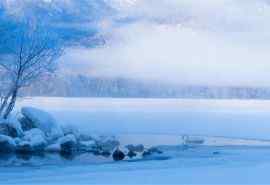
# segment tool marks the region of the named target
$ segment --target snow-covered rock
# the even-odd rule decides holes
[[[22,140],[21,139],[21,138],[16,137],[15,139],[14,137],[14,141],[17,146]]]
[[[25,132],[24,134],[25,134],[23,138],[24,140],[29,141],[33,151],[40,151],[44,150],[45,146],[46,148],[47,142],[45,136],[45,134],[39,129],[35,128]]]
[[[163,151],[157,147],[152,147],[144,151],[142,155],[144,156],[142,157],[147,157],[156,155],[163,154]]]
[[[29,120],[30,120],[35,127],[38,128],[44,132],[47,137],[51,140],[54,140],[63,136],[64,135],[62,130],[60,126],[56,121],[49,113],[45,112],[45,111],[30,107],[24,107],[21,109],[21,113]]]
[[[71,134],[75,136],[77,140],[80,139],[81,134],[80,133],[78,129],[73,125],[70,125],[66,124],[62,126],[61,127],[63,131],[64,135],[68,135]]]
[[[16,145],[14,141],[11,137],[4,135],[0,135],[0,153],[9,153],[15,151]]]
[[[64,154],[72,154],[76,151],[78,146],[77,145],[77,140],[75,136],[71,134],[70,134],[68,135],[67,135],[59,139],[58,142],[60,144],[61,148],[61,153]]]
[[[133,158],[137,156],[137,153],[131,150],[129,151],[128,151],[127,155],[129,158]]]
[[[96,150],[97,150],[97,146],[95,141],[93,140],[89,140],[91,141],[80,141],[79,143],[79,147],[80,151],[92,152]]]
[[[34,137],[39,136],[45,139],[45,135],[43,131],[37,128],[33,128],[35,129],[32,129],[28,131],[24,132],[24,136],[23,139],[29,141],[31,141]]]
[[[17,150],[20,152],[38,152],[43,151],[47,144],[46,138],[44,132],[37,128],[35,128],[28,131],[24,132],[24,136],[21,141],[18,142],[17,146]]]
[[[6,135],[14,138],[17,137],[23,136],[22,135],[23,131],[21,127],[20,122],[18,122],[18,121],[15,117],[11,116],[11,117],[8,118],[10,119],[0,119],[0,134]]]
[[[100,139],[96,140],[97,147],[102,151],[105,152],[111,152],[117,147],[120,145],[120,142],[113,137],[100,137]]]
[[[29,153],[34,152],[29,141],[22,141],[17,145],[16,150],[17,152],[22,153]]]

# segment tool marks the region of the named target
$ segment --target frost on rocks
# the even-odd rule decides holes
[[[77,149],[77,140],[75,136],[71,134],[67,135],[59,139],[58,141],[61,147],[61,152],[62,154],[66,154],[69,155],[74,153]]]
[[[96,150],[96,146],[97,146],[95,141],[93,140],[89,140],[91,141],[80,141],[79,143],[79,147],[81,151],[91,152]]]
[[[79,139],[81,135],[78,129],[73,125],[70,125],[66,124],[61,127],[63,131],[64,135],[68,135],[71,134],[75,136],[77,140],[78,139]]]
[[[17,151],[20,152],[38,152],[43,151],[47,144],[46,137],[45,139],[45,134],[39,129],[35,128],[28,131],[24,132],[24,136],[21,141],[17,141]]]
[[[45,134],[39,129],[35,128],[25,132],[24,134],[25,134],[23,138],[23,140],[28,141],[30,142],[31,150],[36,151],[40,151],[44,149],[47,144],[47,142],[45,138]]]
[[[114,138],[116,137],[106,137],[102,136],[98,139],[96,139],[97,147],[104,152],[112,152],[114,149],[120,145],[120,142],[119,141]]]
[[[31,141],[34,137],[39,136],[45,139],[45,135],[44,132],[37,128],[33,128],[35,129],[32,129],[28,131],[24,132],[24,136],[23,138],[24,140]]]
[[[56,121],[50,114],[46,112],[35,108],[29,107],[24,107],[21,109],[21,113],[29,120],[30,120],[35,127],[38,128],[43,131],[48,138],[52,140],[54,140],[63,136],[63,132],[60,126]]]
[[[11,137],[4,135],[0,135],[0,153],[9,153],[14,151],[16,147],[16,145],[14,141]]]
[[[20,122],[13,116],[10,116],[9,119],[1,119],[0,117],[0,134],[7,135],[11,137],[18,137],[22,136],[23,132],[23,130],[22,130]]]

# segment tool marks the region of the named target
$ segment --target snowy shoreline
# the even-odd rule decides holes
[[[130,144],[135,145],[142,144],[147,148],[154,146],[163,152],[162,154],[147,158],[114,162],[111,157],[96,156],[89,153],[74,156],[74,158],[66,158],[53,154],[26,156],[19,156],[13,155],[0,159],[0,183],[7,184],[56,184],[65,182],[69,184],[167,184],[175,183],[180,184],[217,184],[221,182],[225,184],[242,184],[257,183],[268,184],[268,172],[270,168],[270,127],[269,122],[270,101],[234,101],[180,100],[158,100],[98,99],[86,99],[80,98],[76,99],[60,98],[33,98],[18,102],[17,110],[23,106],[30,105],[46,111],[52,115],[61,126],[68,125],[76,126],[81,133],[101,135],[114,135],[116,140],[120,142],[121,147]],[[247,179],[247,174],[251,174]]]
[[[270,125],[268,120],[270,120],[270,101],[266,100],[205,100],[169,99],[136,99],[96,98],[60,98],[38,97],[20,100],[17,106],[17,110],[24,106],[29,105],[40,108],[52,114],[60,124],[67,124],[76,125],[81,131],[89,133],[97,133],[103,135],[136,134],[152,134],[185,135],[221,136],[225,137],[236,138],[270,140]]]

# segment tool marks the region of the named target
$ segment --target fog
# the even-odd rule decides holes
[[[270,8],[268,1],[236,0],[232,1],[218,0],[197,1],[193,0],[183,1],[172,0],[168,1],[162,0],[155,1],[151,0],[147,1],[143,0],[131,1],[127,4],[116,4],[117,0],[114,0],[114,7],[118,10],[114,17],[105,18],[100,23],[100,33],[107,39],[105,46],[92,49],[70,49],[65,57],[78,66],[82,64],[85,67],[77,69],[89,74],[100,76],[119,77],[161,81],[192,85],[239,86],[268,86],[270,82],[269,74],[270,68],[269,54]]]
[[[94,22],[95,28],[98,32],[98,38],[105,39],[105,45],[92,48],[75,47],[67,49],[64,56],[60,59],[62,68],[64,72],[80,73],[97,76],[132,78],[134,79],[151,80],[191,85],[239,86],[269,86],[270,82],[269,74],[270,68],[269,54],[270,42],[270,2],[266,0],[103,0],[103,4],[110,8],[111,12],[100,15],[94,15],[99,19],[86,19],[92,16],[94,12],[99,13],[103,6],[88,6],[98,8],[91,10],[89,14],[83,15],[84,21]],[[46,4],[55,3],[50,7],[61,6],[68,6],[67,11],[75,12],[75,16],[80,12],[75,10],[79,1],[69,0],[39,0]],[[85,0],[81,2],[90,4],[100,2]],[[11,12],[17,9],[12,6],[8,6]],[[12,0],[6,0],[6,2],[15,2]],[[89,11],[83,10],[84,14]]]

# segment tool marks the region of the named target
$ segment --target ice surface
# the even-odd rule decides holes
[[[32,98],[21,101],[17,107],[18,109],[23,106],[29,106],[38,107],[47,111],[53,115],[59,123],[75,125],[83,132],[100,133],[105,135],[110,134],[177,134],[200,135],[221,136],[241,138],[247,138],[270,139],[270,126],[269,122],[270,118],[270,101],[262,100],[193,100],[171,99],[122,99],[100,98]]]
[[[35,168],[30,166],[22,167],[0,167],[0,183],[3,184],[269,184],[268,174],[270,167],[270,152],[269,148],[257,148],[241,147],[237,148],[233,147],[204,147],[187,150],[172,150],[167,153],[175,157],[169,160],[154,161],[130,162],[125,161],[112,163],[106,163],[97,165],[85,162],[81,164],[74,165],[70,164],[52,165]],[[213,152],[219,152],[220,154],[214,156]]]
[[[75,98],[71,99],[61,98],[35,98],[23,100],[17,107],[17,111],[22,106],[29,105],[43,109],[51,113],[62,125],[69,124],[78,126],[80,131],[92,133],[116,134],[122,145],[131,144],[143,144],[147,147],[154,145],[161,145],[171,144],[171,146],[163,146],[166,155],[171,156],[169,160],[156,161],[156,160],[132,162],[125,161],[116,163],[106,162],[99,165],[84,161],[80,164],[67,163],[66,165],[47,165],[37,168],[27,166],[15,167],[0,167],[0,183],[7,184],[269,184],[270,158],[270,147],[268,139],[270,139],[270,128],[269,119],[270,101],[218,100],[143,99],[99,99],[91,98],[85,99]],[[181,134],[198,135],[205,140],[204,145],[186,150],[173,146],[181,143]],[[242,138],[255,138],[264,140],[247,140]],[[165,136],[161,138],[161,134],[169,134]],[[212,137],[214,136],[226,136],[224,137]],[[227,137],[240,138],[236,139]],[[126,138],[123,134],[127,134]]]

